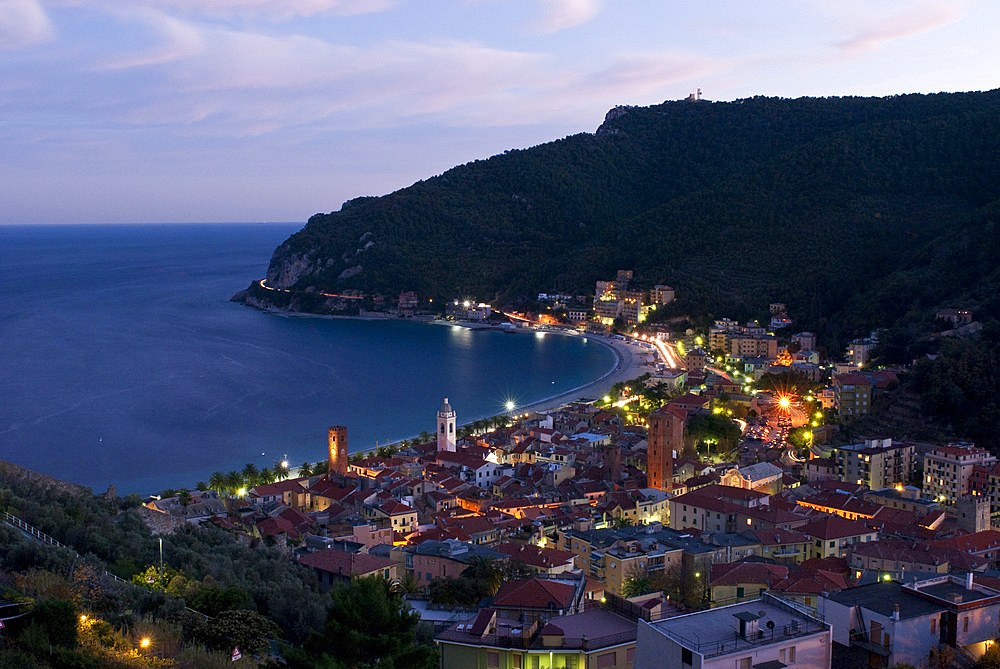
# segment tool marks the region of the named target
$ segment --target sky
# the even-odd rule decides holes
[[[348,198],[389,193],[467,162],[597,129],[610,107],[678,100],[701,88],[706,99],[726,101],[760,95],[784,97],[899,94],[990,90],[1000,86],[1000,1],[987,0],[0,0],[0,224],[303,221],[314,213],[337,210]]]

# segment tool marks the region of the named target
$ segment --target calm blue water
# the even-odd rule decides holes
[[[407,322],[282,317],[228,302],[230,296],[264,274],[272,250],[301,224],[0,227],[0,458],[102,491],[113,482],[121,494],[192,485],[215,471],[229,471],[249,462],[269,467],[286,453],[292,464],[325,459],[327,426],[346,424],[352,451],[434,430],[435,414],[444,396],[449,397],[461,423],[500,413],[508,395],[523,404],[572,389],[602,375],[616,362],[609,348],[580,338],[505,334]]]

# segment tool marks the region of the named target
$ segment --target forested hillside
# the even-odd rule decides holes
[[[1000,91],[862,98],[795,99],[755,98],[727,103],[682,100],[644,108],[614,108],[595,134],[584,134],[466,164],[383,197],[354,199],[332,214],[319,214],[275,251],[267,276],[271,286],[302,290],[379,292],[391,297],[406,289],[436,299],[460,296],[511,303],[546,290],[592,293],[594,281],[628,267],[646,284],[667,283],[678,289],[680,311],[694,315],[757,315],[771,301],[786,302],[799,327],[816,329],[837,341],[888,324],[910,312],[962,299],[976,309],[992,298],[997,282],[997,201],[1000,196]]]

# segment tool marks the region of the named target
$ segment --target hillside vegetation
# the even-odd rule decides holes
[[[599,130],[469,163],[386,196],[354,199],[334,213],[318,214],[276,250],[268,271],[269,284],[281,288],[335,292],[354,289],[393,297],[405,289],[436,300],[466,296],[512,304],[545,290],[592,293],[594,281],[627,267],[645,284],[670,283],[680,298],[673,312],[691,315],[758,315],[770,301],[786,302],[797,327],[816,329],[837,343],[917,311],[959,300],[996,309],[998,198],[1000,194],[1000,91],[973,93],[860,98],[796,99],[755,98],[726,103],[684,101],[611,110]]]

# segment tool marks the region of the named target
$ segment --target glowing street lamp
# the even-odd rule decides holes
[[[144,637],[140,642],[140,647],[144,649],[148,648],[150,646],[151,642],[151,641],[148,637]]]

